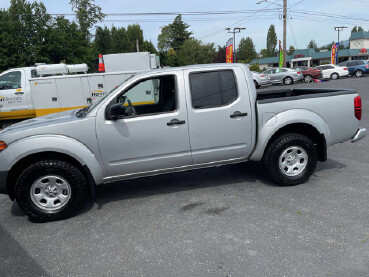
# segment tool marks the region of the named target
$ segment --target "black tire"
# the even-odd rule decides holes
[[[361,70],[357,70],[355,73],[355,76],[358,77],[362,77],[363,73]]]
[[[89,194],[87,179],[80,169],[74,165],[61,160],[42,160],[31,165],[22,172],[16,183],[15,190],[15,197],[19,206],[30,219],[31,221],[40,222],[45,222],[59,220],[67,218],[82,207],[88,198]],[[31,197],[31,191],[32,185],[45,176],[57,176],[56,178],[64,179],[69,184],[70,192],[67,200],[63,206],[54,210],[48,210],[37,206]]]
[[[339,74],[337,73],[332,73],[331,75],[331,79],[335,80],[338,79],[339,79]]]
[[[283,83],[286,85],[291,85],[293,83],[293,79],[290,77],[288,76],[283,79]]]
[[[277,138],[270,144],[265,153],[263,159],[263,164],[269,176],[273,181],[279,185],[284,186],[292,186],[297,185],[304,182],[309,179],[316,167],[317,163],[317,150],[316,146],[310,139],[303,135],[294,133],[288,133]],[[280,163],[282,155],[289,149],[294,147],[298,147],[303,149],[307,155],[307,160],[305,168],[295,176],[288,176],[280,167]]]
[[[256,89],[260,88],[260,86],[257,82],[257,81],[254,80],[255,87]]]
[[[304,82],[308,83],[312,82],[313,79],[311,75],[307,75],[305,76],[304,77]]]

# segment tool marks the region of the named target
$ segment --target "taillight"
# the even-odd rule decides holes
[[[297,74],[301,74],[301,72],[297,72]]]
[[[348,68],[343,68],[344,70],[348,70]]]
[[[263,74],[261,74],[260,77],[265,77],[265,75]]]
[[[1,141],[0,142],[0,152],[5,149],[7,148],[7,144],[5,142]]]
[[[369,68],[369,65],[368,64],[364,66],[367,68]]]
[[[362,107],[361,98],[362,97],[358,96],[354,98],[354,103],[355,117],[359,120],[361,120],[362,112]]]

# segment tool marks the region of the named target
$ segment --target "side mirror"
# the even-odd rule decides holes
[[[109,114],[109,118],[113,120],[119,119],[124,117],[126,113],[126,107],[122,104],[120,103],[119,103],[112,105],[110,108]]]

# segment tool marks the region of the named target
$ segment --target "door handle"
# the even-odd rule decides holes
[[[24,94],[24,92],[22,91],[20,92],[15,92],[16,95],[20,94]]]
[[[172,119],[171,121],[167,123],[167,126],[171,126],[176,125],[185,124],[185,120],[181,120],[181,121],[177,119]]]
[[[234,112],[231,116],[230,114],[230,118],[234,118],[247,116],[249,114],[247,113],[242,113],[239,111]]]

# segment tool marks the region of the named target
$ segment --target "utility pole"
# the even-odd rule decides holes
[[[227,33],[233,33],[233,62],[236,63],[236,48],[235,35],[236,33],[240,33],[241,31],[246,29],[247,28],[234,27],[233,30],[231,28],[227,28],[225,29],[229,32]]]
[[[335,31],[339,32],[338,33],[338,41],[336,42],[340,42],[340,32],[344,30],[342,29],[348,28],[344,26],[339,26],[341,27],[334,27]]]
[[[283,0],[283,67],[286,67],[286,61],[287,39],[287,0]]]

